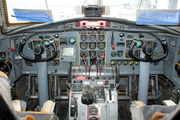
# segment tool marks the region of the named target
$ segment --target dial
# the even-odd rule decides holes
[[[123,62],[123,65],[127,65],[128,63],[127,59],[126,61],[125,59]]]
[[[111,52],[111,56],[114,57],[116,56],[116,52]]]
[[[80,48],[84,50],[87,49],[87,43],[83,42],[80,43]]]
[[[102,41],[104,40],[104,35],[99,35],[99,40]]]
[[[101,42],[99,43],[98,44],[98,48],[101,50],[105,48],[105,43]]]
[[[97,115],[98,113],[98,112],[97,108],[94,107],[90,109],[90,114],[93,115]]]
[[[117,54],[120,58],[123,54],[123,51],[118,51]]]
[[[89,57],[96,56],[96,51],[89,51]]]
[[[82,57],[87,57],[88,55],[87,51],[81,51],[80,54],[81,57],[84,58]]]
[[[90,38],[91,41],[93,41],[97,38],[96,37],[95,35],[91,35]]]
[[[69,41],[70,44],[73,44],[77,41],[73,38],[70,38]]]
[[[96,43],[92,42],[93,43],[89,43],[89,48],[91,49],[95,49],[96,47]]]
[[[86,35],[81,35],[81,40],[84,41],[87,39]]]
[[[123,64],[122,63],[122,60],[118,60],[117,63],[119,65]]]
[[[104,51],[98,51],[98,57],[100,57],[100,59],[102,55],[105,55]]]

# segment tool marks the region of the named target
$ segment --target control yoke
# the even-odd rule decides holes
[[[164,55],[160,57],[154,59],[153,60],[152,55],[154,51],[154,50],[153,46],[148,44],[144,44],[142,47],[142,51],[145,55],[145,57],[143,58],[139,58],[135,56],[134,57],[134,52],[133,50],[135,45],[137,48],[142,44],[141,41],[133,40],[133,41],[130,48],[129,53],[132,58],[135,58],[133,59],[137,61],[148,62],[157,62],[165,58],[168,54],[168,48],[167,43],[165,39],[162,39],[161,43],[161,47],[162,46],[164,51]]]
[[[50,44],[53,48],[55,52],[54,52],[53,56],[52,56],[48,58],[42,58],[42,56],[41,56],[45,50],[45,45],[43,44],[38,44],[34,47],[33,51],[35,56],[34,60],[33,58],[29,58],[29,57],[23,54],[23,49],[26,43],[25,37],[23,37],[20,43],[19,50],[19,55],[26,60],[36,62],[41,62],[50,61],[54,59],[58,55],[57,48],[55,44],[55,43],[54,39],[49,39],[51,40],[46,41],[46,45],[48,43],[49,46]]]

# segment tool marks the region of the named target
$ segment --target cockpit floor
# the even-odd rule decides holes
[[[59,118],[59,120],[68,120],[68,111],[69,105],[69,101],[56,101],[56,113]]]
[[[128,101],[119,101],[118,104],[118,120],[131,120],[131,115],[129,110],[130,106],[131,103]],[[68,109],[69,105],[68,101],[56,101],[56,113],[59,118],[59,120],[68,120]]]
[[[130,109],[130,103],[131,105],[130,101],[119,101],[118,104],[118,112],[119,120],[131,120],[131,115],[129,109],[130,111],[129,107]]]

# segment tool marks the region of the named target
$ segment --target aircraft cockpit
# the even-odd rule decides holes
[[[180,95],[180,33],[179,22],[176,26],[174,20],[179,21],[179,14],[180,0],[166,0],[167,5],[160,0],[138,0],[116,1],[116,3],[105,0],[81,0],[81,2],[69,0],[63,2],[61,1],[50,0],[32,2],[19,0],[15,2],[11,0],[0,0],[1,4],[0,27],[1,28],[0,39],[0,120],[100,120],[176,120],[180,118],[180,105],[179,101]],[[136,21],[129,20],[133,17]],[[45,11],[44,6],[48,8]]]

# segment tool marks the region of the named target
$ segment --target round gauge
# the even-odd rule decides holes
[[[93,115],[97,115],[98,113],[98,112],[97,108],[94,107],[90,109],[90,114]]]
[[[87,35],[81,35],[81,40],[84,41],[85,41],[87,37],[85,36]]]
[[[84,50],[87,49],[87,43],[83,42],[81,43],[80,44],[80,48]]]
[[[80,54],[81,57],[84,58],[82,57],[87,57],[88,55],[89,54],[85,51],[81,51]]]
[[[96,37],[95,35],[91,35],[90,38],[91,41],[93,41],[97,38]]]
[[[100,57],[100,59],[102,55],[105,55],[104,51],[98,51],[98,57]]]
[[[95,49],[96,47],[96,43],[92,42],[94,43],[89,43],[89,48],[91,49]]]
[[[104,40],[104,35],[99,35],[99,40],[102,41]]]
[[[111,56],[114,57],[116,56],[116,52],[111,52]]]
[[[101,50],[105,48],[105,43],[101,42],[99,43],[98,44],[98,48]]]
[[[93,57],[94,56],[95,58],[96,54],[96,51],[89,51],[89,57]]]

